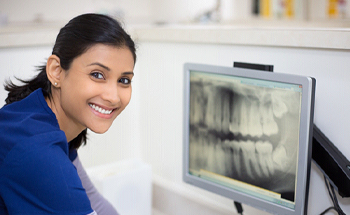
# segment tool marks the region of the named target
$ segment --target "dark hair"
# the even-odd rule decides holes
[[[136,63],[136,50],[135,45],[132,39],[124,30],[119,22],[109,16],[98,14],[83,14],[72,19],[62,28],[61,28],[56,40],[52,53],[60,58],[60,66],[65,70],[69,69],[73,60],[87,51],[88,49],[97,44],[101,44],[110,45],[116,47],[127,47],[131,52]],[[9,92],[8,96],[5,100],[6,104],[9,104],[21,100],[37,89],[42,88],[43,93],[46,98],[51,98],[51,84],[47,77],[46,70],[46,65],[38,66],[38,75],[29,81],[16,78],[24,84],[22,85],[16,85],[10,81],[5,81],[5,90]],[[87,131],[86,129],[70,142],[70,148],[79,148],[82,144],[86,144],[86,137]]]

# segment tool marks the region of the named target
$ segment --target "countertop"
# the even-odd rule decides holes
[[[230,44],[241,45],[287,47],[312,48],[350,50],[350,27],[346,25],[333,25],[331,26],[323,24],[314,25],[299,23],[259,22],[253,23],[210,24],[165,24],[131,25],[127,26],[127,30],[136,41],[141,42],[175,42],[217,44]],[[47,45],[52,46],[54,42],[62,23],[41,23],[43,24],[19,25],[10,25],[0,27],[0,48],[31,46],[43,46]]]
[[[64,24],[58,23],[41,23],[33,24],[24,23],[20,24],[11,24],[4,26],[0,26],[0,48],[20,47],[41,46],[45,46],[47,45],[52,46],[54,43],[60,28]]]

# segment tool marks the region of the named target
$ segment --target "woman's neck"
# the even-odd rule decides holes
[[[46,101],[48,105],[51,109],[55,115],[59,125],[60,129],[64,132],[66,136],[67,142],[71,141],[81,133],[85,128],[81,126],[77,126],[77,123],[75,123],[71,120],[67,116],[59,104],[57,96],[52,95],[51,98],[45,98]]]

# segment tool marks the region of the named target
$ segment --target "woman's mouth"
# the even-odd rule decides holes
[[[100,107],[94,104],[91,104],[90,102],[89,106],[96,111],[102,114],[109,115],[113,112],[114,109],[110,109],[108,110]]]

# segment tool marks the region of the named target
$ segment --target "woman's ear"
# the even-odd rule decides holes
[[[61,75],[63,71],[60,64],[60,59],[59,57],[55,55],[51,55],[47,60],[46,69],[47,76],[53,87],[60,87]]]

